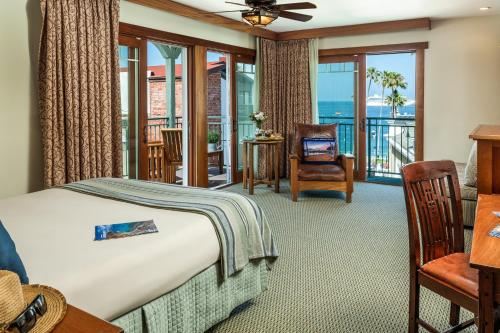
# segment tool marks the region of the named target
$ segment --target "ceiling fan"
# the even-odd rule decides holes
[[[245,21],[253,26],[260,27],[265,27],[271,23],[279,17],[282,17],[297,21],[306,22],[312,19],[312,16],[289,11],[289,10],[312,9],[317,8],[315,4],[307,2],[292,3],[276,5],[277,0],[245,0],[245,4],[226,1],[226,3],[247,7],[247,9],[222,11],[210,13],[214,14],[236,12],[242,12],[242,17]]]

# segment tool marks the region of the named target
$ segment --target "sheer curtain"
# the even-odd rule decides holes
[[[84,179],[100,177],[122,177],[122,152],[118,44],[119,22],[119,0],[40,0],[43,24],[40,44],[39,67],[39,89],[44,167],[44,186],[49,187]]]
[[[312,113],[312,122],[315,124],[319,124],[319,116],[317,94],[317,77],[319,61],[319,53],[318,44],[319,40],[317,39],[309,39],[309,57],[310,77],[311,91]]]

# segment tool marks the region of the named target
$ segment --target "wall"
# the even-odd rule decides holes
[[[450,159],[460,162],[466,162],[472,141],[468,139],[468,134],[479,123],[500,124],[500,15],[437,21],[432,21],[432,31],[413,31],[398,33],[376,34],[360,36],[321,39],[319,45],[320,49],[429,41],[429,47],[425,59],[425,88],[424,155],[426,160],[441,159]]]
[[[18,0],[2,0],[0,4],[0,43],[2,50],[0,57],[0,119],[0,198],[23,193],[40,189],[42,182],[40,131],[36,92],[38,38],[40,27],[39,1],[35,0],[22,1]]]

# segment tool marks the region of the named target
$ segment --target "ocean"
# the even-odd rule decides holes
[[[330,117],[353,117],[354,113],[354,103],[351,101],[319,101],[318,106],[319,116],[324,119]],[[367,106],[367,118],[374,117],[390,117],[391,113],[391,108],[388,106],[384,106],[381,113],[381,108],[378,106]],[[403,107],[399,109],[400,115],[404,115],[410,117],[415,115],[415,105],[410,105]]]

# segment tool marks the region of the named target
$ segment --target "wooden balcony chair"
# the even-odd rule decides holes
[[[164,182],[164,158],[163,160],[164,152],[164,146],[162,142],[150,142],[147,144],[148,154],[148,180],[151,181]]]
[[[176,172],[177,168],[183,164],[182,151],[182,129],[178,128],[168,128],[161,130],[164,148],[164,181],[167,183],[176,183]]]
[[[410,266],[409,328],[409,333],[417,333],[419,325],[431,332],[439,332],[419,317],[419,303],[420,287],[422,286],[451,301],[449,324],[453,326],[445,332],[458,332],[474,324],[474,319],[459,323],[460,306],[477,315],[478,311],[478,271],[469,267],[469,254],[464,254],[464,233],[460,189],[455,164],[451,161],[429,161],[409,164],[401,168],[407,212],[409,232]]]
[[[335,147],[335,161],[327,163],[317,162],[312,163],[304,161],[303,142],[303,138],[333,138],[337,139],[337,124],[326,125],[296,124],[295,128],[294,145],[294,153],[290,155],[291,170],[290,171],[290,180],[292,196],[292,200],[296,202],[301,191],[312,190],[332,190],[344,192],[346,195],[346,202],[350,203],[353,191],[353,179],[354,157],[350,155],[338,155],[338,140],[336,140]]]

